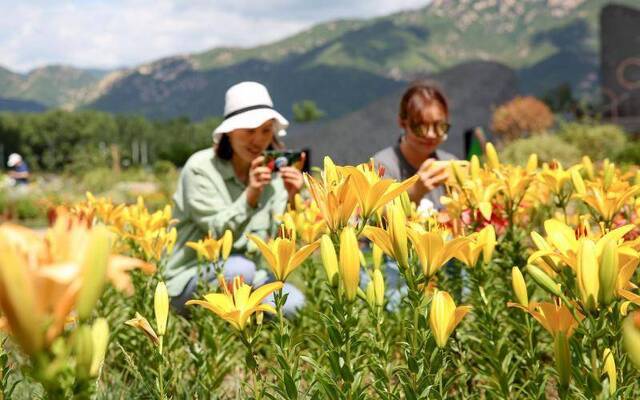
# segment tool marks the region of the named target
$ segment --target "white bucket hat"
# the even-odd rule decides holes
[[[11,155],[10,153],[8,160],[7,165],[9,168],[13,168],[14,167],[22,161],[22,157],[18,154],[16,153],[12,153]]]
[[[224,120],[213,132],[213,137],[214,143],[218,143],[222,134],[231,132],[236,129],[253,129],[258,127],[270,119],[276,119],[275,130],[279,136],[284,136],[289,123],[281,114],[274,109],[272,100],[265,86],[256,82],[246,81],[234,85],[227,90],[225,97]]]

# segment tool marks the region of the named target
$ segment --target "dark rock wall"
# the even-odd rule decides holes
[[[295,124],[290,128],[285,142],[289,148],[310,148],[312,165],[321,165],[324,155],[330,155],[337,164],[352,164],[366,161],[377,151],[394,143],[402,135],[397,120],[399,102],[404,88],[369,104],[368,106],[337,119],[305,125]],[[516,75],[514,71],[501,64],[490,62],[470,62],[459,65],[427,79],[438,84],[448,99],[450,108],[451,130],[448,140],[443,144],[442,148],[462,158],[464,150],[463,132],[478,125],[488,129],[494,108],[516,96],[518,92]]]
[[[609,5],[603,8],[600,16],[601,26],[601,67],[603,100],[607,107],[607,116],[614,119],[640,118],[640,9],[617,5]]]

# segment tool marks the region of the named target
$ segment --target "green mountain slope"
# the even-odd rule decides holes
[[[0,97],[34,100],[50,106],[91,107],[114,112],[140,113],[156,118],[167,118],[182,115],[197,119],[221,113],[223,94],[227,87],[238,81],[249,79],[265,82],[273,92],[280,108],[287,112],[295,101],[312,98],[332,118],[352,111],[386,94],[416,77],[440,72],[467,61],[480,60],[498,62],[516,70],[520,90],[540,95],[566,81],[582,94],[596,93],[598,89],[599,47],[599,12],[608,0],[433,0],[429,6],[377,18],[357,20],[341,20],[324,23],[274,43],[250,48],[216,48],[205,52],[179,57],[169,57],[130,69],[109,74],[61,67],[47,67],[22,76],[0,68]],[[638,6],[638,0],[617,0],[618,4]]]
[[[19,74],[0,67],[0,97],[37,101],[48,106],[54,106],[71,108],[87,101],[87,97],[93,88],[106,75],[107,71],[87,69],[81,69],[65,66],[48,66],[41,68],[35,69],[26,74]]]

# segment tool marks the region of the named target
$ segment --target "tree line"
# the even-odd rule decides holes
[[[0,113],[0,156],[2,156],[2,166],[6,166],[6,159],[11,152],[18,152],[23,156],[32,169],[55,172],[112,165],[115,159],[124,166],[151,164],[161,160],[169,161],[178,166],[183,165],[191,154],[212,144],[212,131],[221,122],[221,118],[211,118],[195,123],[184,117],[161,121],[153,121],[137,115],[117,115],[91,110],[70,111],[54,110],[42,113]]]

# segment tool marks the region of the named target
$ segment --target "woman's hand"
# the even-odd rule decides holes
[[[269,168],[263,165],[264,161],[264,156],[259,156],[252,161],[250,167],[246,192],[247,202],[254,209],[258,204],[259,199],[265,186],[269,184],[272,178],[271,171]]]
[[[304,184],[303,173],[297,168],[292,166],[288,166],[280,169],[280,174],[282,178],[289,197],[289,201],[293,201],[295,196],[301,189]],[[303,152],[301,155],[301,159],[300,163],[304,164],[306,157],[306,153]]]
[[[417,203],[428,193],[445,182],[449,175],[448,170],[446,165],[436,166],[434,164],[435,159],[430,158],[424,161],[416,173],[419,178],[417,181],[408,191],[411,200]]]

